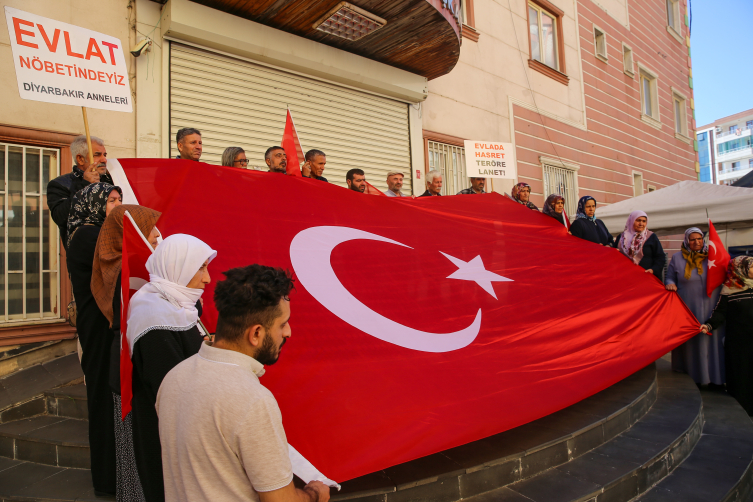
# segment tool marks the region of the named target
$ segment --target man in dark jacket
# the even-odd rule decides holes
[[[92,151],[95,169],[93,170],[89,160],[86,136],[82,135],[75,138],[70,147],[74,165],[71,173],[65,174],[50,181],[47,187],[47,203],[53,220],[58,226],[64,247],[67,240],[67,222],[72,199],[76,192],[92,183],[104,182],[113,184],[113,180],[107,170],[107,154],[103,139],[91,136]]]

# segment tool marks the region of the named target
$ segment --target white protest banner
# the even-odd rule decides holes
[[[466,173],[468,177],[476,177],[510,179],[515,179],[517,176],[515,153],[513,143],[484,142],[484,141],[464,140],[466,167]]]
[[[20,96],[24,99],[117,111],[132,112],[131,94],[126,64],[121,41],[114,37],[5,6],[6,16]]]

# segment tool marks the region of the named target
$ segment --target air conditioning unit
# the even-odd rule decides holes
[[[718,126],[715,129],[716,134],[720,134],[722,132],[722,128]]]

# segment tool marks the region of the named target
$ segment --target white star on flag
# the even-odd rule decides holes
[[[479,286],[496,299],[497,297],[491,282],[513,281],[490,271],[486,270],[480,255],[467,262],[449,255],[440,251],[442,255],[449,259],[452,263],[458,267],[458,270],[446,277],[453,279],[475,281]]]

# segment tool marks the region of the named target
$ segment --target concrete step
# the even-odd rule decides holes
[[[333,495],[332,500],[395,501],[413,500],[454,501],[487,493],[537,475],[581,456],[624,432],[644,416],[657,398],[657,374],[654,364],[595,395],[559,412],[506,432],[342,483],[342,491]],[[700,407],[699,399],[696,416]]]
[[[76,352],[47,360],[47,361],[10,374],[0,379],[0,424],[39,414],[46,413],[47,400],[44,393],[58,387],[83,382],[83,375]]]
[[[87,502],[97,502],[114,501],[116,497],[105,497],[95,495],[91,482],[91,476],[89,470],[56,467],[4,458],[0,458],[0,498],[5,502],[72,502],[76,501]]]
[[[90,468],[90,457],[88,437],[88,421],[63,417],[44,415],[40,415],[31,418],[19,420],[0,425],[0,457],[52,466],[86,469]]]
[[[52,359],[77,352],[77,343],[75,339],[33,343],[20,345],[0,347],[0,378],[35,365],[44,363]]]
[[[482,502],[494,500],[525,500],[529,502],[601,501],[627,501],[643,493],[674,470],[688,455],[700,438],[703,418],[701,396],[693,381],[689,377],[671,372],[666,361],[658,361],[658,393],[656,401],[649,411],[632,426],[612,439],[581,456],[539,474],[498,489],[467,499],[474,502]]]
[[[642,502],[653,502],[673,500],[692,502],[733,501],[744,502],[753,498],[753,422],[742,407],[732,397],[721,391],[702,390],[701,394],[703,401],[705,423],[699,441],[686,460],[673,472],[658,483],[649,491],[635,500]]]

